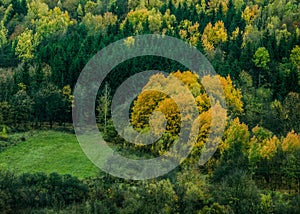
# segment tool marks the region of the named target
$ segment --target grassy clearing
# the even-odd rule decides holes
[[[0,153],[0,166],[5,169],[14,170],[18,173],[22,173],[27,172],[31,173],[38,172],[43,172],[47,173],[56,172],[62,174],[70,174],[79,178],[95,176],[98,174],[99,170],[85,155],[80,146],[74,134],[54,131],[42,131],[38,132],[35,132],[23,142],[18,143],[18,145],[9,148]]]

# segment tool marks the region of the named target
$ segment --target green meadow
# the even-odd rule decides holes
[[[38,132],[34,132],[29,135],[26,138],[24,142],[19,142],[17,145],[9,147],[0,153],[0,168],[9,169],[15,171],[17,174],[22,173],[26,173],[43,172],[48,174],[54,172],[62,174],[70,174],[79,178],[93,177],[98,174],[99,170],[85,155],[77,141],[76,136],[73,134],[55,131],[40,131]]]

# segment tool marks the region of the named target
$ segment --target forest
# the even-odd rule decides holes
[[[157,157],[167,152],[177,141],[181,126],[180,121],[189,120],[192,115],[182,116],[176,103],[165,94],[146,90],[160,82],[161,87],[172,87],[172,78],[177,78],[190,90],[199,112],[200,127],[190,154],[177,168],[162,176],[146,180],[134,180],[119,178],[99,170],[96,176],[77,177],[73,174],[61,174],[56,172],[20,172],[4,162],[0,162],[0,213],[202,213],[300,213],[300,0],[90,0],[0,0],[0,160],[3,153],[20,146],[29,140],[32,133],[54,131],[74,135],[72,124],[72,109],[74,105],[74,88],[80,74],[86,65],[98,51],[119,40],[125,39],[127,48],[134,47],[134,36],[150,34],[164,35],[180,39],[201,52],[213,66],[218,76],[206,76],[202,79],[195,73],[176,61],[159,56],[141,56],[124,61],[114,68],[105,79],[98,91],[95,110],[98,127],[109,146],[124,156],[135,159]],[[119,135],[114,125],[110,109],[111,101],[119,86],[131,76],[149,69],[163,71],[170,75],[156,74],[150,77],[142,92],[131,104],[130,121],[135,130],[145,134],[150,128],[152,111],[160,111],[165,115],[166,128],[159,140],[152,145],[130,144]],[[202,84],[202,80],[214,87],[214,82],[219,81],[223,87],[227,110],[225,129],[215,153],[203,166],[197,164],[210,132],[213,110],[221,117],[224,112],[222,106],[212,102]],[[186,105],[187,101],[183,98],[177,102]],[[161,118],[156,118],[157,128]],[[108,162],[114,167],[114,159]],[[54,140],[49,133],[49,142]]]

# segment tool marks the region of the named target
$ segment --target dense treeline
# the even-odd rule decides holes
[[[221,183],[209,184],[203,176],[196,170],[186,170],[182,169],[180,172],[176,171],[163,178],[145,181],[127,181],[102,174],[97,178],[81,181],[69,175],[59,175],[55,173],[48,175],[42,173],[17,175],[13,173],[2,171],[0,178],[0,209],[2,213],[97,213],[225,213],[299,213],[299,195],[290,195],[278,192],[259,190],[246,172],[242,170],[238,170],[229,175],[224,177]]]
[[[9,132],[65,124],[71,122],[71,110],[73,103],[73,89],[80,72],[92,56],[107,45],[120,39],[130,37],[126,41],[129,46],[135,44],[130,36],[151,33],[168,35],[184,40],[204,53],[213,65],[224,88],[228,111],[225,133],[215,154],[204,166],[195,165],[209,133],[212,107],[222,114],[222,108],[209,102],[208,96],[195,75],[177,62],[163,58],[151,56],[134,58],[120,64],[112,71],[99,91],[97,102],[97,119],[106,139],[122,154],[134,158],[144,155],[148,157],[161,155],[176,141],[179,128],[180,114],[169,98],[159,94],[141,93],[133,104],[131,120],[133,126],[142,132],[149,130],[149,119],[151,112],[157,108],[165,114],[167,119],[167,130],[159,141],[153,146],[135,146],[125,141],[116,132],[111,121],[109,108],[112,96],[119,85],[128,77],[143,70],[159,70],[170,72],[192,88],[202,122],[196,144],[188,158],[176,169],[163,177],[147,181],[126,181],[102,174],[97,178],[80,181],[71,176],[35,174],[18,175],[10,172],[0,172],[0,211],[10,213],[34,210],[47,213],[55,212],[124,213],[299,213],[300,171],[300,121],[300,1],[273,0],[269,1],[215,0],[124,0],[120,1],[94,0],[0,0],[0,140],[4,148],[11,146]],[[168,81],[160,76],[154,76],[149,80],[148,87],[156,78]],[[206,81],[215,81],[207,77]]]

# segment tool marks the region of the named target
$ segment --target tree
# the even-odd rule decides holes
[[[179,34],[181,38],[182,39],[186,41],[191,44],[191,45],[196,47],[198,44],[198,43],[200,36],[199,27],[199,23],[197,22],[193,24],[191,21],[188,20],[184,20],[180,22],[179,29]]]
[[[258,68],[262,68],[265,69],[269,68],[267,66],[270,61],[270,58],[268,50],[264,47],[259,47],[261,48],[258,48],[254,55],[253,60],[253,61]]]
[[[270,129],[275,128],[273,122],[270,118],[271,108],[272,97],[273,95],[272,90],[266,87],[255,88],[253,82],[251,75],[244,71],[242,71],[239,76],[240,82],[238,86],[241,90],[243,95],[242,100],[244,104],[244,115],[241,116],[242,121],[247,123],[251,129],[257,125],[265,126]]]
[[[192,136],[195,144],[187,163],[196,163],[201,155],[203,147],[207,141],[210,134],[210,142],[206,149],[207,151],[215,149],[220,140],[217,135],[225,125],[225,120],[227,116],[224,103],[220,103],[220,100],[226,100],[230,117],[243,112],[240,91],[234,88],[230,77],[225,78],[217,76],[212,77],[208,76],[203,77],[201,82],[198,76],[192,72],[188,71],[182,72],[178,71],[170,74],[167,78],[161,74],[152,76],[140,95],[134,103],[131,115],[131,122],[134,128],[140,131],[147,131],[151,126],[153,133],[159,136],[162,132],[166,134],[158,141],[152,149],[155,153],[161,154],[168,150],[173,144],[181,131],[185,129],[184,123],[192,124],[196,124],[200,121],[199,127],[194,125],[190,131],[199,134]],[[188,99],[186,94],[175,82],[174,76],[187,87],[193,97]],[[163,91],[169,91],[176,94],[176,103],[173,97],[168,97]],[[215,117],[220,119],[214,122],[214,129],[211,129],[212,119],[212,111]],[[210,99],[204,90],[210,91]],[[185,110],[185,114],[179,110],[179,106]],[[192,108],[193,106],[197,107],[196,113]],[[205,84],[205,90],[201,83]],[[216,86],[221,83],[220,87]]]
[[[0,125],[8,125],[12,124],[12,109],[9,103],[5,101],[4,102],[0,102]]]
[[[4,46],[7,42],[7,37],[8,31],[4,25],[3,21],[1,21],[0,24],[0,44],[1,54],[3,57],[3,50]]]
[[[26,85],[22,83],[20,83],[19,85],[18,83],[19,89],[19,90],[12,98],[10,102],[11,103],[13,119],[14,124],[17,128],[21,124],[23,124],[25,129],[28,122],[31,121],[32,117],[34,101],[33,100],[27,93],[26,89]]]
[[[26,21],[31,25],[32,20],[37,20],[43,17],[48,15],[49,9],[48,5],[39,0],[32,0],[28,5],[28,12],[25,18]]]
[[[227,31],[224,25],[224,22],[222,21],[217,21],[214,26],[210,23],[207,24],[204,30],[201,40],[205,51],[209,56],[213,56],[214,55],[215,47],[221,43],[227,41]]]
[[[293,66],[295,66],[297,68],[298,72],[297,71],[298,77],[298,85],[300,85],[300,46],[296,45],[292,50],[290,56],[290,61],[292,62]]]
[[[64,101],[63,96],[61,92],[58,88],[58,87],[50,83],[44,86],[38,90],[34,96],[35,103],[34,107],[35,111],[35,116],[38,122],[49,122],[51,129],[53,126],[54,122],[57,122],[62,120],[61,116],[65,114],[65,112],[63,108],[64,106]]]
[[[151,32],[152,33],[159,33],[162,25],[162,14],[157,10],[153,8],[154,9],[150,10],[148,18],[149,25],[149,29]]]
[[[30,60],[34,58],[34,52],[36,45],[36,41],[32,30],[29,30],[27,27],[24,32],[17,37],[17,44],[15,50],[15,51],[19,58],[23,60],[24,61]]]
[[[64,111],[61,119],[62,121],[60,122],[71,122],[71,113],[74,101],[74,96],[72,94],[72,90],[70,86],[71,85],[65,85],[61,91],[61,93],[63,98],[63,102],[62,111]]]
[[[117,16],[116,16],[110,12],[108,12],[103,15],[93,15],[90,13],[86,13],[82,20],[82,24],[88,29],[89,33],[89,35],[97,35],[99,32],[103,34],[101,35],[106,35],[107,31],[109,26],[112,26],[116,24],[117,20]]]
[[[10,69],[0,69],[0,102],[3,101],[8,101],[11,96],[13,95],[14,91],[15,83],[13,75],[13,71]]]
[[[85,4],[84,8],[85,14],[91,13],[93,15],[99,15],[101,13],[102,9],[102,5],[100,1],[95,2],[90,0],[88,0]]]
[[[63,9],[69,13],[71,17],[75,18],[77,15],[77,9],[80,2],[79,0],[64,0],[62,4],[63,8],[61,9]]]
[[[165,180],[157,181],[143,182],[141,187],[138,189],[140,190],[138,194],[141,196],[141,200],[144,202],[140,205],[142,205],[138,211],[140,213],[174,213],[176,209],[175,203],[176,205],[177,199],[176,192],[174,191],[173,186],[169,179],[163,179]],[[148,206],[142,206],[146,204]]]
[[[121,1],[116,1],[112,3],[111,7],[111,11],[118,16],[121,20],[125,17],[128,12],[129,9],[128,4],[129,1],[127,0],[123,0]]]
[[[225,100],[228,113],[229,116],[235,117],[240,115],[243,111],[242,95],[241,90],[235,88],[231,79],[229,75],[225,78],[217,75],[215,76],[205,76],[202,78],[202,82],[205,83],[206,88],[205,89],[214,94],[212,95],[217,99],[213,102],[218,102],[218,100],[226,99]],[[222,88],[218,87],[218,84],[222,84]]]
[[[246,6],[246,7],[243,12],[242,14],[242,18],[245,20],[247,25],[251,25],[255,19],[258,15],[259,10],[258,5],[253,5],[252,7]]]
[[[228,0],[224,1],[220,0],[212,0],[208,2],[208,7],[209,9],[207,11],[208,14],[212,14],[210,13],[217,14],[215,13],[220,12],[220,8],[221,9],[226,13],[228,9]]]
[[[225,134],[224,140],[219,147],[220,152],[221,156],[220,160],[213,174],[213,181],[219,181],[225,176],[230,174],[236,170],[247,170],[248,158],[248,154],[250,147],[249,139],[250,135],[248,128],[248,126],[240,122],[239,118],[235,118],[230,124],[230,126],[226,129]]]
[[[298,150],[300,150],[300,134],[295,133],[294,131],[291,131],[287,133],[286,137],[282,140],[282,144],[281,144],[283,152],[294,152]]]
[[[132,26],[134,31],[131,33],[137,34],[141,33],[145,30],[144,27],[144,22],[145,24],[148,19],[149,13],[150,12],[146,9],[138,9],[140,10],[130,11],[127,15],[127,16],[124,21],[123,21],[121,25],[121,29],[123,29],[125,27],[125,23],[126,23],[128,19],[128,21],[131,25]]]
[[[163,19],[162,28],[163,28],[162,30],[162,34],[173,35],[175,34],[176,17],[174,14],[171,14],[170,9],[167,9],[165,13],[162,18]]]
[[[13,11],[14,13],[13,6],[12,4],[9,4],[5,11],[4,15],[3,20],[2,19],[4,25],[5,25],[10,21],[13,16]]]
[[[300,165],[298,159],[299,161],[300,155],[300,134],[298,134],[293,131],[287,133],[286,137],[282,140],[281,148],[284,153],[285,160],[283,161],[283,165],[282,170],[284,173],[285,178],[288,185],[289,189],[298,189],[295,191],[300,191],[300,174],[299,169]]]
[[[222,182],[218,185],[219,184],[214,185],[214,188],[212,189],[214,200],[220,204],[225,205],[229,205],[232,209],[234,213],[256,213],[259,209],[259,205],[260,199],[259,194],[260,192],[255,184],[255,182],[248,177],[250,177],[246,171],[239,169],[237,169],[232,172],[226,176],[222,176]]]
[[[290,56],[290,60],[295,67],[297,67],[297,68],[300,72],[300,48],[297,44],[292,50]]]
[[[283,103],[283,110],[282,110],[284,121],[283,119],[284,125],[284,132],[286,133],[292,130],[295,130],[296,132],[300,132],[300,124],[299,120],[300,114],[300,96],[298,93],[290,92],[285,99]]]
[[[177,173],[175,187],[176,192],[178,196],[178,204],[180,204],[179,209],[179,213],[193,213],[199,211],[204,205],[209,193],[208,192],[208,186],[204,178],[204,177],[198,170],[194,169],[184,169]]]
[[[268,51],[265,47],[261,47],[257,49],[253,57],[253,61],[256,67],[259,68],[259,73],[258,75],[259,81],[258,85],[260,86],[261,82],[261,73],[260,69],[264,70],[265,72],[268,68],[268,64],[270,61],[270,56]]]
[[[70,18],[68,12],[62,12],[60,8],[56,7],[52,10],[49,10],[46,14],[40,17],[39,19],[35,20],[35,26],[36,34],[38,41],[42,39],[46,39],[52,37],[52,38],[56,36],[61,36],[66,33],[68,27],[74,24],[72,20]]]
[[[106,83],[100,97],[97,100],[97,111],[98,115],[97,120],[99,123],[104,123],[104,130],[106,130],[107,126],[107,121],[108,119],[111,101],[110,88],[108,84],[109,83]]]

